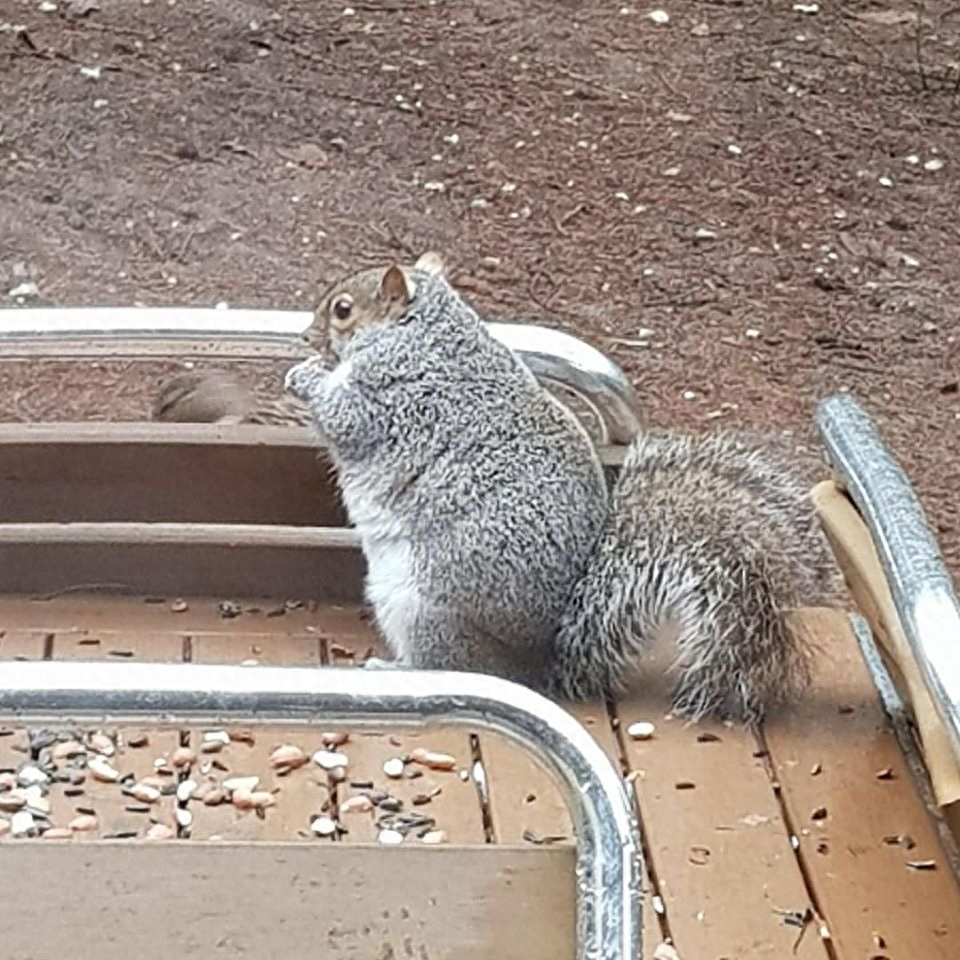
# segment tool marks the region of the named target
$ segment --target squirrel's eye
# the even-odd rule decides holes
[[[349,295],[343,294],[334,299],[331,304],[330,309],[331,314],[337,319],[343,321],[349,318],[353,307],[353,300]]]

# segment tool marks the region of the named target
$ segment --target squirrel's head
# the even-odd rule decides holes
[[[392,323],[406,312],[415,294],[415,286],[408,268],[394,263],[388,266],[362,270],[334,283],[323,296],[314,314],[314,321],[303,336],[304,341],[315,350],[329,349],[335,357],[340,357],[344,347],[357,331],[368,326]],[[444,274],[445,266],[440,255],[434,252],[426,252],[418,259],[412,269],[428,273]]]

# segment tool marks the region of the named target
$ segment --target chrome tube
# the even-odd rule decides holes
[[[299,336],[312,324],[314,314],[304,311],[188,307],[154,308],[137,307],[51,308],[0,309],[0,346],[29,338],[45,340],[59,337],[120,338],[136,340],[164,336],[191,339],[213,337],[233,341],[252,338],[272,340],[289,351],[292,360],[302,353]],[[559,384],[574,393],[596,416],[602,429],[601,445],[628,444],[640,428],[639,401],[631,384],[619,366],[601,351],[569,333],[547,327],[521,323],[488,322],[491,334],[520,356],[541,382]]]
[[[636,819],[621,775],[582,725],[561,707],[522,686],[501,679],[475,674],[426,671],[138,663],[66,662],[4,662],[0,682],[0,719],[44,723],[60,718],[189,723],[338,724],[384,723],[465,725],[502,734],[537,756],[559,782],[577,833],[577,933],[579,960],[634,960],[641,955],[641,856]]]
[[[960,758],[960,608],[950,575],[909,480],[888,451],[870,418],[850,395],[842,394],[825,399],[817,409],[817,422],[822,441],[832,461],[838,479],[855,502],[872,536],[905,634],[937,710],[949,734],[955,754]]]
[[[639,411],[640,405],[631,383],[617,364],[599,350],[570,334],[556,329],[529,324],[513,324],[489,322],[488,329],[498,340],[519,355],[539,380],[560,384],[575,393],[596,415],[603,431],[602,444],[628,445],[642,427]]]

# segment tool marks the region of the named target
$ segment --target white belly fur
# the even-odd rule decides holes
[[[367,564],[366,596],[369,603],[373,606],[379,629],[395,657],[405,659],[409,653],[408,640],[421,603],[421,597],[416,580],[413,554],[409,539],[390,514],[372,499],[362,485],[348,483],[342,487],[343,499],[351,519],[360,535]]]

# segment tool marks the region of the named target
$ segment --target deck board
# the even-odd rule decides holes
[[[941,960],[960,956],[960,892],[938,845],[938,838],[886,723],[855,641],[841,619],[827,617],[816,626],[830,653],[807,702],[767,726],[763,743],[739,728],[718,724],[689,725],[667,717],[666,687],[658,678],[656,657],[641,692],[619,700],[615,727],[600,704],[571,708],[615,762],[624,762],[637,797],[657,891],[667,907],[661,920],[647,904],[645,923],[646,960],[662,937],[671,935],[681,957],[829,960],[913,956]],[[551,778],[512,744],[489,734],[478,738],[488,804],[469,775],[474,761],[469,734],[460,729],[355,729],[341,750],[348,755],[347,780],[333,784],[314,762],[282,778],[270,768],[270,752],[280,743],[295,743],[309,755],[323,746],[322,729],[301,727],[256,729],[252,744],[234,741],[215,754],[202,754],[203,729],[149,731],[149,746],[117,751],[120,771],[146,776],[183,741],[198,753],[189,777],[255,774],[278,801],[263,816],[190,801],[194,839],[321,842],[310,831],[311,818],[324,812],[335,818],[346,800],[373,785],[434,820],[450,844],[570,848],[571,822]],[[224,616],[217,600],[191,599],[185,612],[166,599],[74,597],[40,600],[5,598],[0,657],[166,660],[214,663],[260,663],[356,666],[377,643],[371,625],[356,604],[281,608],[244,602],[239,616]],[[56,822],[89,803],[102,818],[98,834],[136,830],[141,837],[152,817],[172,823],[176,804],[169,796],[148,814],[129,814],[117,785],[95,783],[81,797],[65,798],[58,786],[50,793]],[[382,764],[419,746],[456,756],[456,770],[388,781]],[[343,813],[341,843],[355,845],[378,840],[373,812]],[[23,763],[22,732],[0,739],[0,767]],[[811,907],[832,937],[828,951],[814,922],[801,929],[787,921]],[[625,731],[637,719],[657,725],[653,739],[635,742]],[[882,841],[893,835],[910,835],[916,846],[909,851]],[[936,860],[936,871],[910,870],[906,860]],[[819,805],[828,808],[825,821],[810,820]],[[795,829],[800,837],[798,855],[789,843]],[[888,767],[894,778],[877,780],[875,773]],[[533,841],[552,837],[567,838],[546,846]],[[404,844],[420,848],[415,831]],[[427,804],[413,804],[440,788]]]
[[[802,858],[828,928],[839,960],[878,956],[952,960],[960,956],[960,891],[948,865],[936,832],[885,717],[847,618],[826,612],[817,616],[817,635],[824,647],[813,694],[794,710],[767,725],[766,737],[788,814],[797,830]],[[936,870],[912,870],[907,863],[934,860]],[[900,836],[912,838],[912,849],[884,840]]]
[[[0,660],[36,660],[43,659],[48,635],[44,630],[22,630],[14,629],[0,631]]]
[[[771,783],[753,735],[739,727],[709,721],[691,725],[668,715],[667,689],[661,673],[665,655],[651,660],[650,676],[641,693],[619,698],[618,707],[621,731],[657,886],[666,908],[665,925],[681,957],[781,958],[794,956],[803,960],[828,960],[829,955],[813,930],[804,932],[786,922],[788,916],[806,913],[809,899]],[[627,735],[631,723],[648,720],[656,726],[653,739],[638,741]]]

